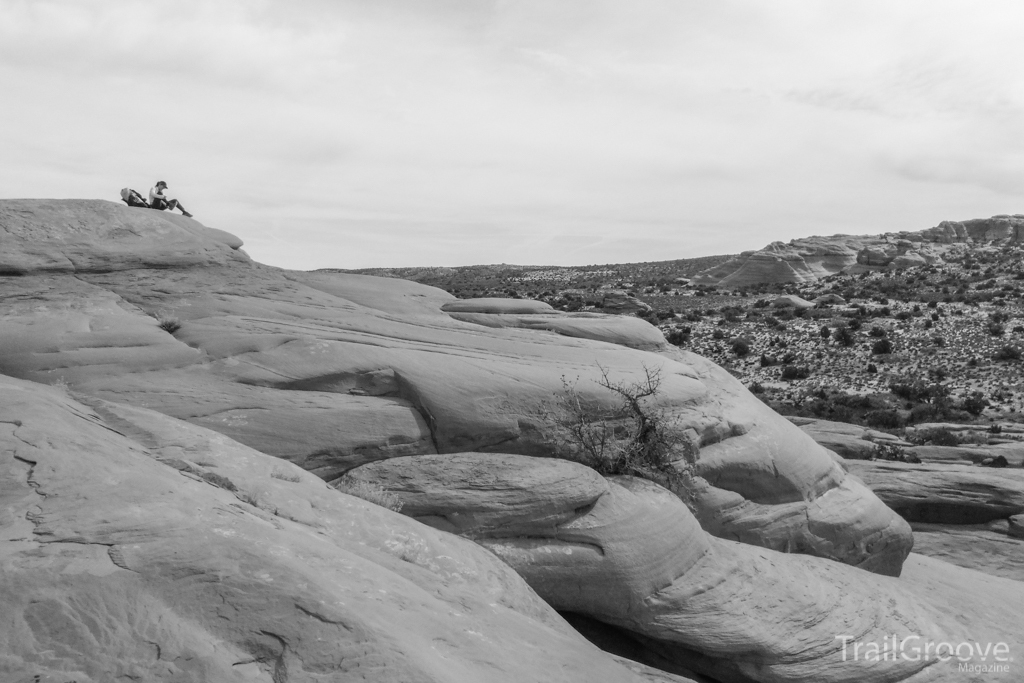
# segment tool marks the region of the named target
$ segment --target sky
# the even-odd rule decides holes
[[[296,269],[504,263],[562,265],[664,260],[733,253],[803,236],[927,229],[941,222],[1024,211],[1024,3],[905,0],[180,0],[169,4],[124,0],[0,0],[0,197],[118,198],[122,186],[146,191],[159,179],[201,223],[237,234],[256,261]]]

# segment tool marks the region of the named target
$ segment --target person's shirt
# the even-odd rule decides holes
[[[149,190],[149,201],[151,205],[156,199],[166,201],[166,197],[163,193],[163,189],[157,186],[155,186]]]

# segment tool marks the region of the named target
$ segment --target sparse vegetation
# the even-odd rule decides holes
[[[332,484],[337,490],[399,513],[404,505],[401,499],[395,494],[388,491],[381,485],[371,482],[343,477]]]
[[[682,475],[675,462],[683,461],[681,466],[686,467],[695,461],[696,446],[674,431],[663,411],[655,406],[661,383],[660,371],[644,367],[644,379],[633,382],[619,382],[611,380],[606,370],[601,367],[601,377],[597,385],[615,397],[613,408],[604,408],[599,401],[586,399],[576,385],[563,378],[563,393],[556,398],[556,406],[552,418],[564,435],[563,457],[588,466],[604,475],[629,475],[648,479],[671,489],[676,488]]]
[[[812,283],[757,284],[735,291],[688,283],[687,278],[726,259],[720,256],[704,262],[689,261],[541,269],[510,266],[485,266],[449,269],[404,269],[375,274],[398,275],[442,287],[460,296],[512,296],[538,299],[566,311],[601,311],[606,291],[631,291],[651,309],[642,316],[663,331],[667,340],[715,361],[749,386],[760,386],[760,399],[785,414],[814,415],[864,424],[865,415],[872,410],[896,410],[906,425],[931,420],[953,421],[997,419],[1024,422],[1024,379],[1005,369],[1024,358],[1024,301],[1020,296],[1024,274],[1019,267],[1024,250],[1012,243],[995,246],[961,245],[947,253],[947,262],[911,268],[829,276]],[[891,392],[890,383],[914,376],[944,387],[942,396],[899,397]],[[829,301],[805,312],[773,305],[782,294]],[[858,403],[862,396],[871,396],[871,408]],[[821,388],[828,398],[815,395]]]
[[[270,476],[276,479],[296,483],[302,481],[299,475],[293,472],[289,472],[283,469],[277,468],[272,471]]]
[[[157,317],[158,326],[165,331],[172,335],[181,328],[181,322],[177,317],[160,315],[162,316]]]

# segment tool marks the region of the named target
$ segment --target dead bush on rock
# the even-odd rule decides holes
[[[611,380],[606,369],[601,368],[601,379],[595,383],[615,396],[617,404],[610,408],[599,406],[596,401],[589,401],[577,390],[577,385],[562,377],[563,393],[556,397],[555,409],[551,418],[564,437],[559,456],[586,465],[604,475],[628,475],[642,477],[674,490],[685,476],[673,463],[682,460],[688,466],[696,460],[697,446],[674,429],[663,410],[653,405],[660,390],[661,378],[659,370],[652,370],[644,366],[644,378],[633,382],[617,382]]]

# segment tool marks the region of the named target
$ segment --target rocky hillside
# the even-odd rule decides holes
[[[836,635],[879,646],[893,635],[931,642],[998,644],[1002,658],[1024,652],[1019,625],[1024,585],[910,553],[913,538],[908,524],[807,433],[769,409],[719,366],[667,343],[659,330],[638,318],[556,310],[541,302],[509,299],[460,300],[441,290],[392,278],[285,271],[251,262],[236,237],[178,216],[95,200],[2,200],[0,208],[0,596],[0,679],[16,681],[481,681],[966,681],[955,660],[851,657]],[[656,421],[669,448],[663,483],[586,468],[558,410],[570,401],[600,434],[622,435],[621,398],[647,380],[653,389],[639,407]],[[1017,680],[1010,664],[983,680]]]
[[[704,270],[725,263],[732,256],[710,256],[653,262],[576,266],[521,266],[508,264],[447,267],[377,268],[354,270],[324,269],[319,272],[343,272],[406,279],[442,289],[460,298],[468,298],[517,296],[545,300],[556,292],[571,289],[585,291],[604,286],[630,287],[637,282],[671,283],[680,278],[689,278]]]
[[[746,252],[696,275],[693,283],[727,289],[739,289],[764,284],[793,283],[809,283],[837,273],[855,274],[942,263],[947,255],[959,257],[970,247],[987,244],[1020,245],[1024,240],[1024,215],[1017,214],[962,221],[943,221],[936,227],[916,232],[889,233],[873,236],[840,235],[796,239],[788,243],[774,242],[760,250]]]

